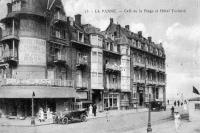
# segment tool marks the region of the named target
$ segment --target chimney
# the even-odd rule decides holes
[[[110,18],[110,24],[114,23],[113,22],[113,18]]]
[[[125,29],[129,30],[129,25],[125,25]]]
[[[153,42],[152,41],[152,37],[150,35],[148,38],[149,43]]]
[[[81,24],[81,16],[82,15],[78,14],[76,15],[75,16],[75,23],[80,26]]]
[[[140,37],[142,37],[142,31],[138,31],[139,38]]]
[[[12,12],[12,4],[11,3],[7,3],[7,11],[8,13]]]
[[[121,29],[121,25],[119,24],[117,24],[117,28],[116,26],[117,30],[119,30]]]

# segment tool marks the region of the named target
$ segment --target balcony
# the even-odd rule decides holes
[[[134,79],[133,82],[135,83],[144,84],[145,83],[145,79]]]
[[[60,65],[59,64],[65,65],[66,63],[65,56],[63,55],[58,55],[54,56],[50,55],[49,57],[48,55],[48,63],[54,65],[52,64],[58,65],[56,64]]]
[[[107,63],[105,66],[105,71],[110,72],[120,72],[121,70],[121,69],[120,65]]]
[[[88,81],[85,81],[81,82],[77,82],[76,84],[76,88],[79,89],[87,89],[88,87]]]
[[[77,64],[76,65],[77,69],[81,69],[86,67],[88,64],[88,56],[84,56],[77,59]]]
[[[167,84],[163,81],[158,81],[158,85],[163,86],[165,86]]]
[[[55,20],[53,21],[55,25],[56,24],[58,23],[58,24],[62,23],[66,24],[67,22],[67,17],[63,15],[59,12],[57,12],[56,14],[55,12],[53,19]]]
[[[147,64],[146,67],[147,69],[152,70],[157,70],[157,67],[153,65]]]
[[[133,66],[136,67],[145,67],[145,64],[140,62],[133,62]]]
[[[3,79],[1,83],[1,86],[51,86],[66,87],[74,87],[74,81],[72,80],[66,80],[56,79],[52,80],[48,79],[15,79],[9,78],[11,79]]]
[[[3,54],[3,61],[9,63],[17,63],[18,61],[17,50],[12,51],[14,50],[12,49],[7,50],[9,51],[4,51]]]
[[[18,34],[18,30],[15,30],[14,32],[11,30],[4,30],[2,33],[2,37],[1,41],[4,41],[12,39],[15,40],[19,40]]]
[[[106,86],[106,88],[112,90],[116,90],[120,89],[119,85],[116,83],[117,84],[111,83],[107,83]]]

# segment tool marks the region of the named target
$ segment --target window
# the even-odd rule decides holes
[[[12,9],[13,13],[15,11],[20,11],[21,9],[21,1],[17,0],[15,0],[12,4]]]
[[[78,41],[83,42],[84,42],[84,34],[78,31]]]
[[[61,34],[59,30],[57,30],[56,29],[55,34],[57,38],[61,38]]]

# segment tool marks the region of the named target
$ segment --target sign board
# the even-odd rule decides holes
[[[20,38],[19,47],[19,64],[22,65],[34,65],[45,66],[46,64],[46,40],[39,39],[35,38],[22,37]]]
[[[77,92],[78,98],[79,99],[87,99],[88,97],[87,92]]]

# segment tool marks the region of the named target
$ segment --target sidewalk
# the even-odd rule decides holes
[[[115,116],[128,114],[133,113],[139,113],[147,111],[147,109],[145,108],[141,108],[143,109],[139,109],[135,110],[137,109],[123,110],[109,110],[108,112],[106,111],[97,113],[97,115],[95,118],[92,114],[92,116],[88,116],[87,119],[88,120],[96,119],[99,118],[103,118],[108,116],[111,117]],[[31,118],[29,117],[24,120],[14,119],[0,118],[0,126],[22,126],[27,127],[31,126]],[[41,126],[53,124],[53,122],[51,121],[39,122],[38,119],[35,119],[35,126]]]

